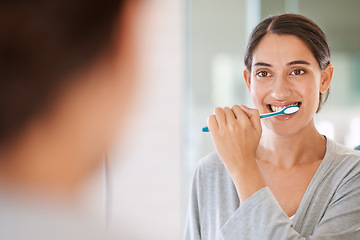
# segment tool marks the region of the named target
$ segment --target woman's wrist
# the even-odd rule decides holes
[[[245,166],[242,166],[235,170],[236,169],[234,169],[230,171],[228,170],[231,177],[236,188],[239,197],[241,202],[243,203],[256,192],[266,186],[265,182],[255,161],[249,163]]]

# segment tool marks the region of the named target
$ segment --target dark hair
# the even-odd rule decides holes
[[[288,34],[296,36],[302,40],[310,49],[322,70],[324,70],[330,63],[330,49],[325,35],[319,26],[309,19],[299,14],[282,14],[280,15],[270,16],[259,23],[252,32],[249,40],[245,54],[244,61],[246,67],[251,70],[253,52],[260,41],[267,33],[284,34]],[[319,93],[319,105],[317,111],[318,112],[327,99],[329,94],[329,90],[324,94]]]
[[[46,104],[50,102],[57,89],[65,84],[67,76],[91,64],[103,52],[107,50],[111,51],[113,37],[115,28],[124,5],[125,0],[42,0],[29,1],[25,0],[6,0],[0,2],[0,144],[19,131],[33,116],[44,108]]]

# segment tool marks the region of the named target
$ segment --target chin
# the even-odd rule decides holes
[[[294,129],[290,129],[290,130],[283,128],[279,129],[269,129],[272,133],[279,137],[286,138],[291,137],[297,135],[298,132],[299,134],[299,131],[297,131]]]
[[[312,118],[308,120],[307,121],[302,118],[298,118],[300,117],[300,115],[296,116],[296,115],[288,119],[268,119],[269,121],[263,123],[263,127],[267,129],[267,131],[268,131],[280,137],[291,137],[297,135],[311,125],[313,118]]]
[[[278,118],[274,117],[262,120],[263,122],[263,128],[267,128],[266,129],[274,134],[281,136],[285,136],[292,135],[297,132],[299,131],[299,124],[295,123],[296,121],[297,120],[292,117],[287,119],[283,116],[279,116],[282,118]]]

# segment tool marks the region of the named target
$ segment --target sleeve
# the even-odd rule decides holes
[[[311,240],[360,239],[360,189],[359,185],[360,179],[360,175],[357,174],[340,187],[332,199],[323,217],[310,236],[306,238],[300,235],[292,226],[292,222],[282,210],[275,198],[268,187],[263,188],[254,194],[246,201],[238,209],[222,228],[220,234],[222,238],[228,240],[232,239],[253,240],[275,239],[280,240]]]
[[[220,234],[222,238],[228,240],[232,239],[251,240],[278,239],[276,240],[289,239],[302,239],[292,227],[292,222],[283,211],[267,186],[266,188],[261,189],[255,193],[247,200],[243,203],[222,228]]]
[[[200,223],[199,210],[200,212],[199,205],[199,169],[197,169],[194,176],[190,194],[189,206],[188,209],[186,222],[185,227],[184,239],[189,240],[200,240],[201,238]]]

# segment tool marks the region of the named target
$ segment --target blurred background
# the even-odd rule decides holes
[[[103,170],[91,181],[84,194],[85,202],[84,207],[100,218],[107,220],[110,229],[115,230],[127,226],[128,230],[135,232],[143,239],[181,239],[185,220],[189,191],[193,174],[200,158],[214,150],[210,136],[201,132],[201,128],[206,125],[207,116],[218,106],[231,106],[235,104],[243,104],[252,105],[242,77],[244,52],[249,34],[258,22],[269,15],[287,12],[303,14],[316,22],[324,31],[328,38],[332,52],[332,60],[335,70],[329,99],[320,113],[316,117],[316,124],[320,132],[333,139],[352,148],[360,144],[360,81],[357,74],[360,67],[360,1],[355,0],[190,0],[143,0],[142,13],[138,31],[143,67],[140,72],[141,80],[127,136],[117,143],[109,153],[110,166],[105,175]]]

